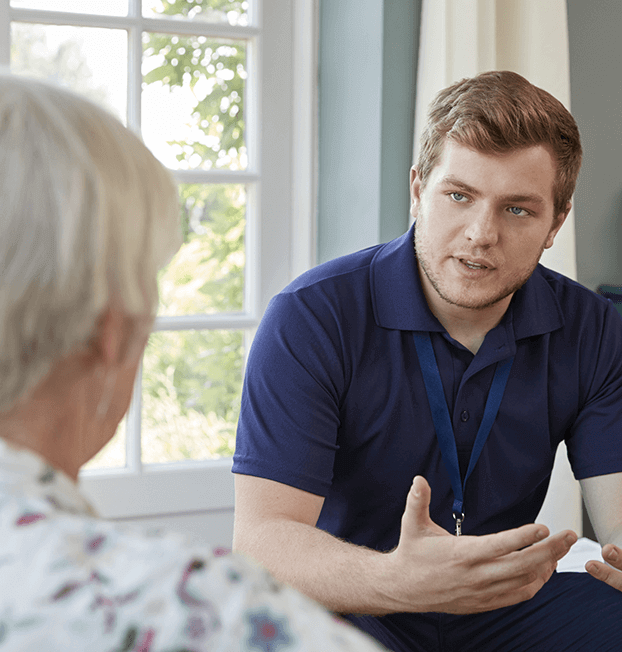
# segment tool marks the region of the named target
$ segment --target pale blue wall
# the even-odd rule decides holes
[[[571,109],[580,129],[584,151],[584,159],[575,196],[578,281],[593,289],[603,283],[622,285],[622,41],[622,2],[618,0],[568,0],[569,38],[571,89]]]
[[[408,228],[408,178],[412,155],[413,123],[420,6],[419,0],[322,0],[320,6],[320,44],[318,240],[318,262],[394,238]]]

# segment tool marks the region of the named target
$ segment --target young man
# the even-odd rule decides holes
[[[245,383],[234,468],[236,475],[236,521],[234,546],[259,559],[276,574],[334,610],[348,614],[351,620],[395,651],[449,649],[490,650],[618,650],[616,625],[622,604],[622,372],[622,321],[608,302],[570,280],[537,264],[544,249],[551,246],[569,211],[581,159],[579,133],[573,118],[556,99],[513,72],[491,72],[463,81],[439,93],[431,108],[418,162],[411,174],[413,229],[396,240],[322,265],[301,276],[272,301],[252,347]],[[555,574],[555,566],[577,539],[569,530],[549,537],[545,527],[533,524],[546,494],[557,445],[564,439],[609,565],[590,561],[587,574]]]

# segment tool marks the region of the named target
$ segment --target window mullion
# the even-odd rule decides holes
[[[291,223],[282,219],[291,210],[291,191],[287,193],[292,163],[290,124],[293,108],[288,92],[282,92],[282,86],[291,86],[289,62],[285,65],[284,74],[274,77],[275,61],[281,66],[282,50],[287,53],[291,38],[288,27],[290,9],[282,13],[276,0],[251,0],[248,14],[249,26],[212,23],[168,17],[155,18],[142,16],[142,0],[129,0],[128,15],[115,17],[33,10],[12,11],[5,0],[0,0],[0,30],[9,29],[11,17],[22,22],[122,29],[127,35],[127,126],[140,135],[152,108],[148,102],[143,105],[143,41],[146,34],[169,35],[157,42],[170,40],[170,35],[201,35],[216,39],[240,39],[245,41],[246,57],[240,56],[247,73],[241,91],[238,77],[237,97],[243,96],[244,142],[248,156],[247,169],[170,169],[186,196],[208,204],[206,197],[223,195],[213,214],[227,215],[221,205],[236,213],[236,224],[241,226],[245,201],[245,233],[231,232],[238,239],[241,255],[231,263],[235,271],[235,302],[226,296],[213,306],[208,303],[197,310],[220,310],[229,305],[231,312],[167,315],[157,318],[153,331],[161,331],[152,342],[164,352],[161,359],[156,348],[141,362],[125,424],[125,448],[126,468],[110,472],[110,479],[135,482],[138,488],[152,472],[151,438],[158,434],[159,422],[152,414],[152,386],[159,370],[159,361],[179,357],[176,347],[197,348],[196,366],[205,377],[205,390],[197,379],[197,396],[206,394],[205,405],[212,409],[210,390],[211,368],[201,366],[206,356],[223,356],[223,366],[213,373],[215,388],[220,381],[219,373],[226,368],[238,381],[267,296],[280,289],[287,280]],[[217,407],[205,414],[210,433],[228,432],[233,421],[226,403],[214,402]],[[162,419],[163,433],[175,438],[175,419],[182,418],[171,408]],[[182,407],[192,415],[193,403],[184,395]],[[141,460],[141,441],[146,443],[146,465]],[[0,53],[10,58],[10,49],[0,43]],[[194,354],[190,353],[182,360],[189,368]],[[174,397],[178,382],[176,378],[169,396]],[[188,331],[181,337],[176,339],[175,331]],[[184,184],[196,184],[198,189],[184,188]],[[303,6],[316,0],[299,0]],[[225,276],[217,274],[215,283]],[[200,219],[207,222],[208,218],[201,214]],[[179,463],[179,473],[185,466]],[[205,278],[211,279],[209,269]]]
[[[160,316],[156,318],[152,331],[204,330],[235,330],[253,327],[257,324],[257,319],[254,314],[242,313],[238,314],[217,313],[213,314],[205,314],[170,316]]]
[[[233,39],[248,39],[257,35],[260,31],[255,27],[236,25],[231,25],[227,23],[208,23],[196,20],[188,20],[184,21],[176,19],[158,18],[143,17],[143,29],[146,31],[185,36],[196,35],[202,35],[210,37]]]
[[[138,134],[141,134],[141,99],[142,77],[142,31],[138,23],[128,29],[128,54],[127,95],[128,127]]]
[[[128,127],[137,133],[141,134],[141,100],[142,78],[142,31],[140,22],[142,0],[129,0],[128,15],[135,20],[128,30],[127,109],[128,113]],[[133,395],[127,416],[126,429],[126,463],[128,470],[137,474],[142,474],[141,434],[142,408],[142,374],[143,364],[141,360],[135,380]]]
[[[136,18],[142,16],[142,0],[129,0],[129,16]]]
[[[243,170],[233,170],[213,169],[205,170],[201,169],[185,170],[170,170],[178,183],[203,183],[226,184],[242,184],[253,183],[259,180],[258,176],[255,172],[251,172]]]
[[[124,16],[112,16],[93,14],[84,14],[69,12],[51,11],[35,9],[11,9],[10,17],[13,22],[35,23],[51,25],[76,26],[116,29],[126,29],[128,26],[128,17]]]
[[[141,361],[134,384],[133,395],[126,419],[126,466],[129,471],[138,474],[142,473],[141,446],[142,394],[142,363]]]
[[[8,7],[6,0],[0,0],[1,12],[9,11],[9,18],[15,22],[36,23],[52,25],[83,26],[116,29],[127,29],[130,24],[136,24],[140,22],[144,31],[156,32],[182,36],[201,35],[213,38],[240,39],[248,39],[257,35],[259,31],[256,27],[239,25],[230,25],[226,23],[210,23],[197,20],[183,21],[176,19],[142,17],[138,8],[138,15],[122,16],[115,16],[34,9],[18,9]]]

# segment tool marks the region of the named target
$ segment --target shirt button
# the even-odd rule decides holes
[[[469,420],[469,413],[467,410],[463,410],[461,413],[460,417],[462,422],[465,422]]]

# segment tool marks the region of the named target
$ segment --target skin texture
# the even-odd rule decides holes
[[[553,190],[555,166],[552,156],[544,146],[531,147],[499,155],[484,154],[448,140],[438,163],[423,187],[415,168],[411,171],[411,211],[416,220],[415,243],[422,286],[430,309],[453,337],[475,352],[488,331],[498,323],[508,307],[512,296],[530,277],[545,248],[550,248],[570,209],[555,216]]]
[[[96,333],[83,347],[56,362],[50,372],[36,388],[28,399],[0,417],[0,436],[16,445],[33,450],[76,481],[80,467],[98,452],[113,436],[130,403],[135,376],[147,339],[152,318],[131,318],[115,307],[109,307],[98,322]]]
[[[581,487],[590,518],[598,539],[602,546],[602,556],[606,563],[594,560],[587,562],[586,569],[591,575],[617,589],[622,591],[622,473],[614,473],[585,479],[581,481]]]
[[[425,479],[419,476],[415,478],[407,499],[398,547],[388,553],[382,553],[342,541],[315,527],[324,498],[266,479],[238,474],[235,478],[236,496],[234,550],[246,553],[266,566],[273,574],[336,612],[381,615],[397,612],[422,612],[437,611],[459,614],[480,612],[511,605],[532,597],[550,577],[558,561],[578,539],[572,531],[565,531],[550,537],[546,527],[534,524],[492,535],[455,537],[433,523],[429,515],[431,491]]]

